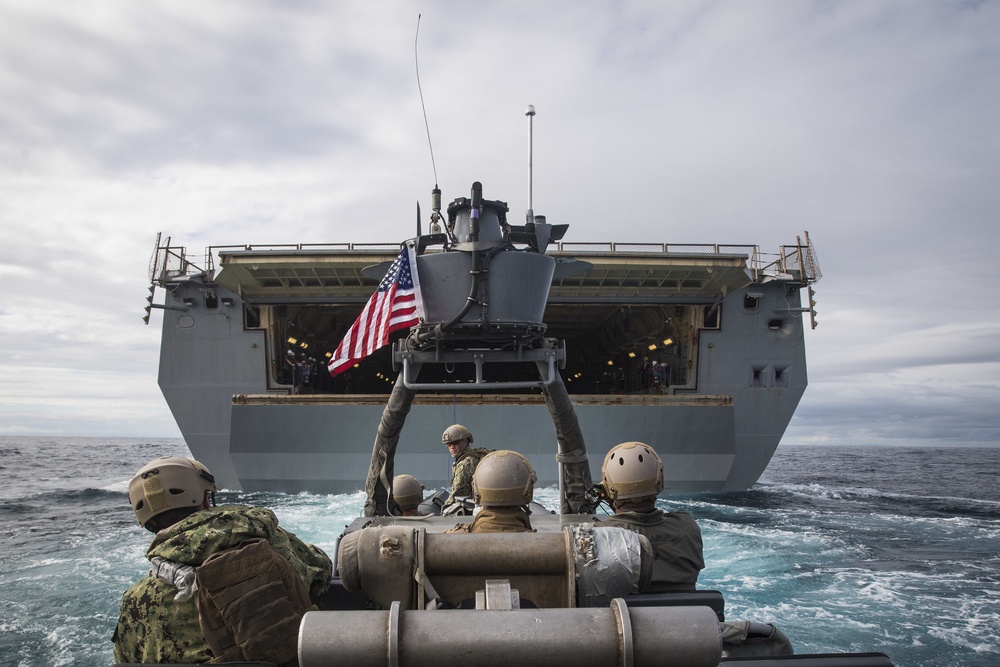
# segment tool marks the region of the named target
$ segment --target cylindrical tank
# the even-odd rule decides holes
[[[650,607],[629,609],[619,598],[609,608],[561,609],[400,611],[397,603],[388,611],[341,611],[309,612],[303,617],[299,634],[299,661],[301,667],[340,664],[357,666],[396,665],[400,667],[453,664],[577,667],[620,665],[680,664],[689,667],[717,667],[721,657],[721,637],[717,617],[709,607]]]

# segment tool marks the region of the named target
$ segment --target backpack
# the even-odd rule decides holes
[[[298,667],[297,640],[299,623],[305,612],[317,608],[311,602],[307,588],[298,574],[287,560],[273,549],[265,539],[255,539],[212,555],[196,568],[199,586],[196,599],[201,629],[215,656],[212,662],[225,662],[249,660],[270,661],[282,667]]]

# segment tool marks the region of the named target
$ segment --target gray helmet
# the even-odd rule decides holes
[[[534,483],[538,480],[535,472],[527,459],[519,453],[511,450],[498,450],[489,453],[481,459],[473,475],[472,490],[475,503],[484,506],[515,506],[526,505],[532,501]]]
[[[392,488],[393,498],[402,510],[408,510],[415,509],[423,500],[423,492],[424,488],[417,479],[410,475],[406,474],[394,476]]]
[[[657,495],[663,488],[663,466],[660,457],[650,446],[640,442],[626,442],[615,446],[606,455],[602,468],[602,482],[608,494],[609,498],[613,501]]]
[[[470,444],[474,441],[471,432],[463,425],[459,424],[455,424],[448,427],[442,434],[442,443],[446,444],[460,440],[467,437]]]
[[[166,511],[181,508],[198,508],[204,501],[206,491],[217,492],[214,478],[208,469],[198,461],[186,458],[165,456],[152,460],[140,469],[130,482],[128,492],[130,504],[134,511],[139,524],[144,526],[152,518]]]

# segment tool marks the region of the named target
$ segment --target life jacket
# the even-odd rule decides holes
[[[308,589],[289,562],[277,552],[263,539],[255,539],[212,555],[196,570],[199,585],[196,600],[202,632],[214,655],[213,663],[250,660],[270,661],[282,667],[297,667],[297,640],[299,623],[305,612],[316,608],[310,601]]]

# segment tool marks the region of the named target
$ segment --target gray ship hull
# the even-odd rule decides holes
[[[273,490],[341,493],[362,489],[371,457],[374,432],[385,402],[347,405],[318,402],[305,405],[283,405],[251,399],[251,403],[234,405],[232,412],[231,458],[244,490]],[[638,401],[575,403],[576,414],[587,439],[594,478],[599,479],[602,454],[618,441],[633,440],[656,443],[664,449],[665,487],[674,492],[744,488],[732,466],[736,458],[734,407],[725,396],[701,401],[667,396]],[[542,401],[509,397],[503,402],[472,403],[478,396],[456,396],[457,404],[416,402],[407,418],[395,459],[395,471],[415,475],[428,489],[449,484],[451,459],[440,441],[442,426],[457,422],[475,425],[476,446],[518,450],[533,462],[541,485],[556,484],[556,439],[551,416]],[[680,433],[689,435],[675,445],[663,446]]]
[[[637,440],[653,444],[664,460],[666,493],[741,490],[751,487],[764,471],[807,385],[803,319],[800,289],[809,284],[804,271],[794,275],[780,271],[777,278],[747,270],[748,257],[714,257],[731,283],[711,288],[707,278],[700,292],[686,296],[682,287],[645,292],[620,286],[604,293],[614,295],[615,312],[634,315],[617,330],[636,331],[636,303],[652,309],[678,339],[671,359],[676,381],[655,389],[598,386],[599,369],[590,364],[593,387],[576,392],[588,374],[564,375],[587,443],[593,477],[598,480],[604,452],[619,442]],[[298,394],[278,369],[294,305],[316,299],[291,289],[287,280],[255,295],[232,277],[184,267],[172,274],[162,273],[157,284],[165,287],[159,385],[192,454],[211,468],[224,487],[249,491],[340,493],[362,490],[368,469],[376,429],[394,376],[386,366],[384,388],[357,394],[342,386],[323,392]],[[418,395],[400,438],[394,470],[415,475],[428,489],[448,484],[451,460],[439,441],[442,428],[456,421],[468,425],[476,436],[476,446],[517,449],[533,461],[542,484],[556,484],[555,430],[540,395],[445,393]],[[558,322],[604,296],[575,292],[555,281],[546,318]],[[568,341],[570,350],[604,341],[609,323]],[[372,288],[361,281],[355,290],[344,290],[337,304],[362,304]],[[249,251],[233,253],[227,261],[264,262]],[[707,264],[706,275],[713,273],[711,263],[685,256],[686,265]],[[296,254],[300,263],[317,262],[309,252]],[[374,264],[393,255],[383,252],[364,261]],[[676,323],[694,313],[697,325]],[[676,260],[665,253],[649,261]],[[674,324],[661,313],[677,313]]]

